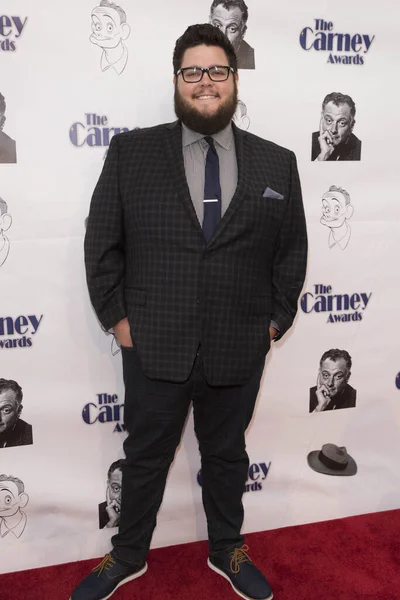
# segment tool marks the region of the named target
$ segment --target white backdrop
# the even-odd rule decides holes
[[[400,206],[398,188],[399,160],[397,134],[400,119],[397,105],[400,7],[396,0],[274,1],[248,0],[249,16],[246,40],[255,50],[256,70],[240,70],[240,98],[246,103],[251,132],[294,150],[297,156],[308,223],[310,251],[308,273],[303,293],[315,293],[315,285],[332,286],[332,294],[372,294],[360,321],[327,323],[329,313],[299,312],[292,330],[274,346],[268,358],[255,416],[248,434],[250,464],[272,463],[260,490],[245,492],[245,531],[249,532],[399,507],[400,395],[394,380],[400,370],[399,283],[398,271]],[[92,113],[108,118],[106,127],[143,127],[173,120],[172,52],[175,42],[189,24],[208,21],[210,0],[195,3],[155,0],[152,4],[121,0],[131,32],[125,43],[129,57],[122,74],[100,68],[101,49],[90,42],[91,14],[97,0],[72,0],[65,2],[5,0],[0,10],[0,91],[7,103],[4,132],[16,142],[17,164],[0,164],[0,194],[13,221],[9,229],[0,233],[10,241],[10,253],[0,268],[0,378],[17,380],[24,393],[22,418],[33,426],[33,445],[0,449],[0,473],[20,478],[29,497],[26,528],[19,537],[10,533],[0,540],[3,549],[0,573],[99,556],[108,550],[111,529],[98,529],[98,505],[106,499],[106,474],[111,463],[122,456],[123,432],[114,431],[117,422],[85,424],[81,414],[88,402],[97,405],[97,394],[118,394],[117,404],[124,403],[120,353],[113,355],[111,337],[102,332],[88,300],[83,263],[83,239],[90,198],[101,169],[107,146],[75,146],[70,139],[71,128]],[[191,416],[168,482],[152,547],[207,538],[198,479],[199,459]],[[322,99],[333,90],[352,96],[357,106],[355,133],[363,142],[360,162],[310,162],[311,133],[318,130]],[[350,383],[357,391],[357,407],[352,409],[308,414],[309,388],[315,385],[321,355],[330,348],[346,349],[354,360]],[[332,32],[375,36],[362,65],[328,63],[329,51],[303,50],[298,39],[304,27],[314,27],[316,18],[334,23]],[[354,210],[351,239],[345,250],[328,247],[328,229],[320,224],[321,197],[332,184],[348,190]],[[306,454],[328,442],[345,446],[358,465],[356,477],[327,477],[309,469]],[[7,334],[9,322],[1,319],[44,315],[27,348],[4,348],[6,341],[24,336]],[[20,36],[10,24],[25,23]],[[6,38],[15,42],[15,51],[7,50]],[[332,52],[338,56],[355,56],[354,52]]]

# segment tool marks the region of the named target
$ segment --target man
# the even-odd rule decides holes
[[[242,497],[249,467],[244,435],[252,415],[271,338],[280,339],[292,324],[305,274],[307,232],[294,153],[237,128],[232,122],[237,100],[237,61],[231,42],[216,28],[207,24],[190,26],[177,41],[173,55],[176,122],[114,136],[91,205],[85,243],[88,288],[97,314],[105,329],[112,327],[122,349],[125,396],[125,426],[129,436],[125,439],[119,533],[112,538],[113,550],[72,594],[72,600],[98,600],[110,597],[118,586],[146,572],[146,560],[169,469],[192,401],[201,457],[203,503],[207,517],[211,569],[228,579],[238,594],[249,599],[272,599],[269,583],[251,561],[240,530],[243,522]]]
[[[348,384],[351,373],[352,359],[346,350],[332,349],[324,353],[321,358],[317,382],[317,386],[310,388],[310,403],[309,412],[317,412],[347,408],[356,407],[356,390]]]
[[[99,504],[99,528],[102,529],[106,527],[108,528],[117,527],[119,523],[121,498],[122,474],[121,465],[122,461],[121,459],[112,463],[108,471],[107,480],[106,502]]]
[[[0,92],[0,163],[17,163],[16,152],[16,143],[13,139],[3,132],[4,125],[6,120],[5,114],[6,110],[6,104],[4,96]]]
[[[312,160],[325,161],[359,161],[361,158],[361,141],[352,133],[355,123],[355,117],[356,111],[355,104],[351,97],[340,93],[332,92],[325,97],[322,106],[319,131],[312,134]]]
[[[92,43],[97,45],[103,49],[101,60],[101,69],[103,72],[111,68],[119,75],[123,72],[126,66],[128,58],[128,51],[123,42],[130,36],[130,27],[126,22],[126,13],[121,7],[107,0],[101,0],[100,5],[92,10],[92,33],[89,39]]]
[[[344,250],[347,246],[350,240],[351,234],[351,228],[348,221],[353,215],[354,209],[351,203],[350,196],[346,190],[336,186],[331,186],[328,191],[322,197],[322,216],[320,220],[321,224],[330,229],[328,244],[330,249],[337,246]]]
[[[27,521],[27,516],[21,509],[28,505],[29,497],[25,492],[24,483],[19,479],[15,477],[2,474],[0,477],[0,538],[4,538],[11,533],[17,538],[21,536],[25,529]]]
[[[32,430],[32,426],[21,419],[23,393],[21,388],[16,381],[3,379],[0,379],[0,448],[12,447],[14,446],[29,445],[33,443]]]
[[[8,230],[11,226],[12,222],[12,218],[8,211],[7,203],[0,197],[0,267],[4,264],[8,256],[10,247],[10,242],[4,232]]]
[[[209,22],[220,29],[228,38],[232,44],[236,53],[238,69],[255,69],[255,64],[254,49],[243,39],[247,29],[248,11],[248,7],[243,0],[214,0],[211,6],[210,11]]]

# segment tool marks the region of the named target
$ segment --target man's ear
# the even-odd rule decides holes
[[[6,120],[6,118],[4,114],[3,115],[0,119],[0,131],[1,131],[3,127]]]
[[[173,78],[173,82],[174,86],[176,85],[177,81],[177,77],[174,73]]]
[[[354,207],[350,204],[346,206],[346,218],[349,219],[353,216],[354,212]]]
[[[348,371],[347,374],[346,378],[346,382],[348,382],[348,379],[349,381],[351,375],[351,371]]]
[[[247,30],[247,26],[245,23],[242,28],[242,34],[241,32],[242,37],[243,39]]]
[[[121,28],[122,33],[121,36],[122,39],[125,40],[129,37],[131,30],[130,26],[126,23],[124,23]]]
[[[10,214],[6,213],[4,213],[4,214],[0,216],[0,230],[7,231],[11,226],[12,222],[12,218]]]
[[[17,413],[19,417],[22,411],[23,407],[23,406],[21,403],[18,407]]]
[[[356,122],[354,118],[351,125],[351,131],[352,131]]]
[[[19,495],[20,504],[20,508],[23,508],[28,504],[29,500],[29,496],[25,493],[23,493]]]

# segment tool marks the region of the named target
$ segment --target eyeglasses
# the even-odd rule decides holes
[[[208,68],[194,67],[188,67],[180,69],[176,73],[177,77],[180,73],[184,81],[188,83],[196,83],[201,81],[206,72],[211,81],[217,82],[221,82],[227,80],[229,76],[230,72],[235,73],[234,69],[229,66],[213,66]]]

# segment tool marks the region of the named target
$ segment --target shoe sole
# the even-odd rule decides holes
[[[116,592],[118,588],[127,583],[145,574],[148,568],[148,566],[146,562],[144,566],[140,571],[139,571],[127,577],[119,583],[111,593],[106,596],[105,596],[98,600],[107,600]],[[71,596],[69,600],[73,600]]]
[[[246,600],[272,600],[273,598],[273,593],[272,593],[267,597],[263,599],[255,599],[251,597],[246,595],[242,592],[237,589],[233,584],[231,580],[224,572],[213,565],[209,559],[207,559],[207,563],[210,569],[211,569],[218,574],[225,578],[231,585],[231,586],[235,593]]]

